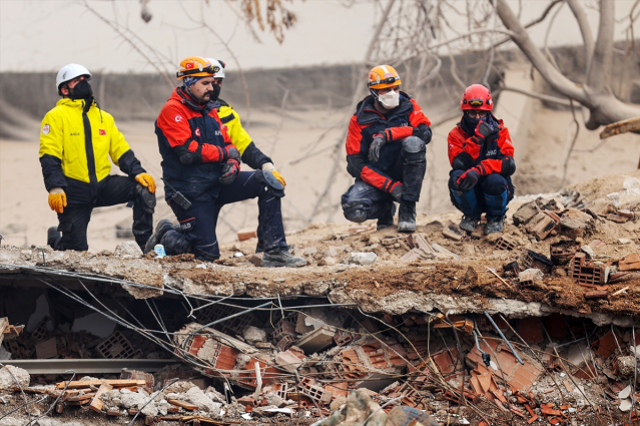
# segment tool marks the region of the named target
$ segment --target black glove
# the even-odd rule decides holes
[[[387,141],[385,137],[381,135],[376,135],[373,140],[370,146],[369,151],[369,157],[370,161],[374,162],[378,162],[381,148],[385,145]]]
[[[403,186],[402,184],[398,184],[391,190],[390,194],[396,202],[401,202],[402,198],[403,190]]]
[[[240,164],[238,160],[231,158],[223,166],[222,171],[222,175],[219,179],[219,183],[222,185],[227,185],[232,183],[240,172]]]
[[[240,154],[236,147],[232,145],[226,145],[225,150],[227,155],[226,155],[228,159],[233,159],[239,162],[240,162],[241,158]]]
[[[424,144],[428,144],[431,142],[432,136],[432,132],[430,128],[430,127],[423,123],[423,124],[418,125],[418,127],[413,128],[413,136],[419,137],[421,139],[426,143]]]
[[[474,188],[477,183],[478,183],[479,175],[478,171],[474,168],[471,168],[461,175],[456,182],[460,191],[465,192],[469,191]]]
[[[481,145],[485,143],[488,138],[494,134],[498,130],[493,128],[488,124],[484,121],[480,121],[480,122],[476,128],[475,135],[471,138],[473,142]]]

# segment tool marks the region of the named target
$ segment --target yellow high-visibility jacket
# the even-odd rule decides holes
[[[95,100],[86,112],[84,112],[85,101],[62,98],[45,116],[41,123],[39,155],[47,190],[56,187],[68,187],[68,179],[89,184],[96,184],[108,176],[111,170],[110,158],[125,173],[132,177],[144,171],[135,157],[123,135],[116,126],[112,115],[98,108]]]
[[[240,152],[243,162],[255,169],[261,169],[262,165],[268,162],[272,163],[272,160],[259,150],[247,132],[243,127],[241,123],[240,117],[233,107],[220,98],[218,101],[220,105],[217,109],[219,117],[222,123],[227,126],[229,136],[233,144]]]

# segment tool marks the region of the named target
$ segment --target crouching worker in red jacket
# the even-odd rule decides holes
[[[388,65],[375,66],[370,72],[368,86],[371,93],[358,104],[356,113],[351,118],[346,141],[347,161],[347,171],[357,180],[342,197],[342,206],[345,217],[352,222],[363,222],[369,219],[377,219],[377,228],[382,229],[394,225],[395,201],[400,204],[397,230],[401,232],[414,232],[416,228],[416,202],[418,202],[426,169],[426,146],[431,140],[430,122],[414,99],[400,90],[401,80],[396,70]]]
[[[502,232],[508,203],[513,197],[515,191],[510,177],[516,170],[514,159],[514,148],[507,128],[503,125],[503,121],[495,118],[492,113],[493,103],[490,91],[481,84],[473,84],[465,90],[461,101],[462,119],[448,135],[448,151],[450,163],[453,169],[450,173],[449,188],[453,205],[464,214],[459,227],[468,232],[473,232],[476,228],[483,212],[486,213],[487,223],[485,227],[485,234]]]

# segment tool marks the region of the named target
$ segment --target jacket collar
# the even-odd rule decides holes
[[[209,113],[212,109],[219,107],[219,105],[216,101],[215,103],[210,102],[203,104],[193,99],[190,94],[181,87],[175,89],[170,98],[170,100],[175,100],[187,106],[193,110],[201,113],[205,114]]]
[[[375,108],[374,103],[375,101],[372,95],[369,95],[362,100],[358,105],[356,115],[359,124],[370,124],[379,120],[388,120],[395,116],[404,114],[410,111],[412,107],[411,97],[404,92],[400,91],[400,101],[399,106],[390,111],[384,115],[378,112]]]
[[[82,99],[74,100],[70,98],[61,98],[56,104],[56,106],[64,105],[64,106],[77,109],[81,112],[82,112],[85,106],[85,101]],[[90,108],[96,106],[96,102],[97,101],[93,100]]]

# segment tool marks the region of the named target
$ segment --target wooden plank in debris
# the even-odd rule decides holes
[[[99,380],[77,381],[70,382],[67,389],[74,389],[85,388],[91,386],[99,386],[106,383],[114,387],[122,388],[120,387],[138,386],[143,387],[147,383],[143,380],[123,380],[115,379],[113,380]],[[56,384],[56,388],[60,389],[64,389],[67,382],[60,382]]]
[[[170,399],[166,401],[173,405],[175,405],[182,408],[193,411],[198,409],[199,407],[195,405],[191,404],[187,402],[176,400]]]
[[[90,404],[89,408],[96,412],[101,413],[103,406],[103,404],[100,398],[103,394],[114,389],[111,385],[106,383],[102,383],[99,388]]]
[[[607,125],[600,134],[600,139],[604,139],[613,136],[628,132],[635,132],[640,131],[640,117],[636,117],[621,121],[620,121]]]
[[[75,396],[68,398],[65,402],[71,405],[82,405],[90,403],[96,393],[92,392],[87,394]]]

